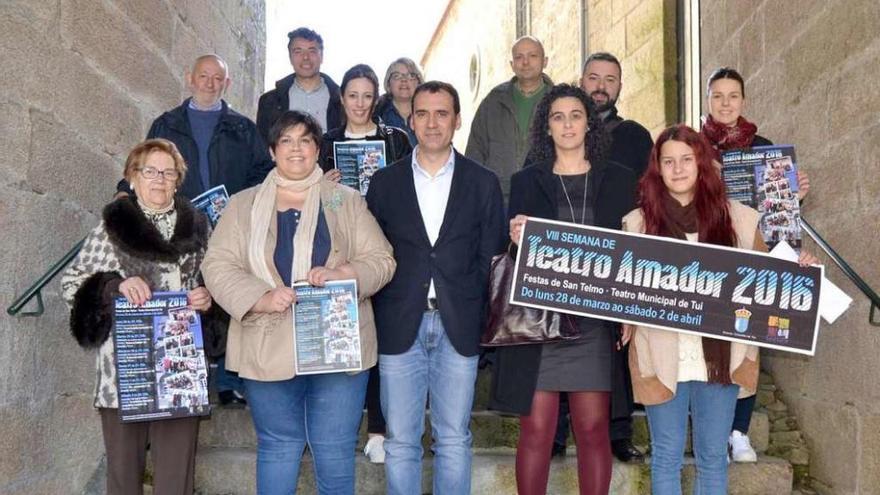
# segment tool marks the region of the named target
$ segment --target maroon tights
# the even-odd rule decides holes
[[[612,463],[609,435],[610,392],[568,392],[571,418],[577,449],[578,478],[581,495],[607,495],[610,486]],[[535,391],[530,415],[520,417],[521,430],[516,452],[516,477],[518,493],[522,495],[542,495],[546,493],[550,466],[551,450],[558,420],[559,392]]]

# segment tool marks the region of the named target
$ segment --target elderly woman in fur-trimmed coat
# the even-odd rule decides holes
[[[113,299],[122,296],[139,306],[149,300],[154,291],[187,291],[189,302],[196,311],[208,311],[212,298],[200,282],[199,269],[207,244],[209,229],[206,217],[192,207],[186,198],[175,196],[176,187],[182,182],[187,166],[173,143],[162,139],[145,140],[131,151],[125,166],[125,175],[136,195],[117,199],[105,207],[102,221],[88,236],[80,253],[64,274],[62,280],[62,295],[71,307],[71,331],[82,348],[99,348],[97,359],[97,380],[94,403],[100,413],[107,458],[107,494],[141,494],[147,445],[149,441],[154,463],[154,491],[163,494],[191,494],[193,490],[194,464],[198,426],[198,418],[170,419],[124,424],[119,420],[113,345],[111,337]]]

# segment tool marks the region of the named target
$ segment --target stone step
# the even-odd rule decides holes
[[[196,492],[201,495],[254,494],[256,453],[252,448],[206,448],[200,448],[196,465]],[[776,458],[761,456],[756,464],[732,464],[729,471],[730,483],[729,493],[735,495],[771,494],[775,495],[790,494],[792,490],[792,468],[786,461]],[[472,493],[492,493],[501,494],[516,493],[515,480],[515,460],[513,448],[475,449],[472,471]],[[646,495],[650,493],[650,470],[648,464],[625,464],[614,461],[611,494],[619,495]],[[570,454],[563,458],[557,458],[552,461],[548,493],[564,495],[577,493],[576,455]],[[362,455],[358,455],[356,464],[357,494],[385,494],[384,466],[369,463]],[[299,493],[315,493],[314,477],[310,458],[307,453],[303,458],[299,483]],[[427,455],[423,462],[423,493],[431,493],[432,458]],[[691,492],[695,471],[692,458],[687,458],[683,476],[685,493]]]
[[[256,448],[256,438],[248,409],[221,408],[214,408],[212,416],[201,423],[199,440],[200,446],[217,447]],[[519,432],[519,423],[516,417],[502,416],[490,411],[473,411],[472,416],[471,429],[473,436],[473,444],[474,448],[515,447]],[[761,454],[767,451],[769,439],[769,421],[766,413],[757,410],[753,415],[750,430],[750,439],[755,450]],[[633,419],[633,442],[644,449],[651,443],[645,413],[637,410]],[[366,417],[364,417],[360,432],[360,448],[366,441]],[[425,445],[427,449],[430,433],[429,419],[431,411],[427,411]],[[569,446],[575,443],[570,435]]]

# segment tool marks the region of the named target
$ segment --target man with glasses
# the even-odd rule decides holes
[[[470,133],[465,153],[467,157],[484,165],[498,174],[505,197],[509,194],[510,177],[523,166],[529,147],[529,129],[534,109],[548,87],[554,84],[544,72],[548,61],[541,42],[532,36],[523,36],[514,43],[511,49],[512,58],[510,64],[515,75],[512,79],[494,87],[480,104],[471,124]]]
[[[259,99],[257,115],[257,125],[263,139],[268,142],[268,133],[273,123],[287,110],[296,110],[310,114],[320,125],[323,133],[342,126],[342,111],[339,86],[328,76],[320,71],[323,58],[323,38],[316,32],[306,27],[300,27],[288,33],[288,46],[289,58],[294,72],[276,82],[275,88],[263,94]]]
[[[217,55],[210,54],[198,57],[185,77],[192,96],[177,107],[164,113],[154,121],[146,138],[164,138],[175,144],[189,167],[177,193],[191,199],[216,186],[223,185],[230,195],[261,182],[274,166],[266,144],[259,134],[253,121],[229,108],[223,97],[231,82],[226,62]],[[226,373],[224,367],[225,341],[228,316],[215,304],[204,323],[206,352],[217,364],[216,382],[219,397],[222,405],[242,406],[246,403],[241,392],[241,382],[236,376]],[[123,178],[117,185],[117,195],[132,194],[128,184]],[[147,179],[156,177],[156,170],[145,169],[141,172]],[[166,170],[165,180],[176,179],[169,176]]]

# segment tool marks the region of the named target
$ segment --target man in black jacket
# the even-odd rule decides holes
[[[268,141],[269,130],[280,115],[289,110],[297,110],[310,114],[321,126],[323,133],[341,126],[342,112],[339,86],[328,76],[319,71],[323,58],[323,39],[317,32],[305,27],[300,27],[288,33],[288,51],[293,73],[277,81],[275,88],[263,94],[259,99],[257,115],[257,125],[264,140]]]
[[[626,120],[618,115],[616,105],[622,87],[620,63],[614,55],[606,52],[598,52],[589,56],[585,63],[580,82],[581,88],[590,96],[602,118],[606,128],[610,132],[612,141],[607,158],[629,168],[638,179],[646,169],[653,143],[650,133],[640,124],[632,120]],[[613,452],[618,459],[625,462],[637,462],[643,460],[643,454],[632,445],[632,419],[633,403],[630,377],[626,359],[617,359],[615,365],[613,386],[614,394],[612,401],[621,404],[626,404],[626,408],[613,408],[613,410],[625,410],[626,414],[612,417],[610,435]],[[624,346],[619,352],[625,357],[629,346]]]
[[[164,138],[174,143],[187,163],[188,169],[179,193],[191,199],[216,186],[224,185],[229,196],[261,182],[274,166],[266,144],[258,134],[254,122],[231,109],[222,97],[231,83],[226,62],[216,55],[205,55],[197,58],[186,78],[192,97],[187,99],[179,106],[162,114],[153,123],[146,138]],[[131,193],[129,186],[124,179],[117,184],[118,193]]]
[[[638,179],[646,169],[653,142],[649,132],[640,124],[632,120],[626,120],[619,116],[616,106],[622,87],[620,63],[614,55],[606,52],[598,52],[589,56],[584,66],[580,82],[581,88],[591,97],[603,119],[607,131],[611,133],[612,141],[611,148],[607,159],[622,164],[634,172]]]
[[[177,107],[164,113],[154,121],[146,138],[164,138],[175,144],[189,167],[178,192],[191,200],[209,189],[224,185],[229,196],[261,182],[274,166],[267,147],[251,120],[232,110],[222,98],[231,83],[227,65],[221,57],[212,54],[198,57],[185,77],[192,96]],[[238,377],[225,372],[224,364],[226,333],[229,318],[216,304],[203,323],[206,353],[217,363],[216,381],[219,398],[223,405],[243,405],[245,401],[241,393],[242,385]],[[123,179],[117,185],[118,194],[131,194],[129,184]]]
[[[386,418],[386,478],[390,495],[421,493],[421,441],[426,401],[430,395],[434,458],[433,493],[454,495],[470,493],[471,437],[469,426],[478,361],[479,341],[484,320],[491,258],[502,249],[505,232],[501,191],[497,175],[455,151],[451,145],[454,132],[460,125],[460,105],[456,90],[447,83],[432,81],[420,85],[414,92],[412,122],[419,143],[411,154],[373,175],[367,198],[367,204],[393,247],[397,267],[393,279],[372,298],[379,343],[382,408]]]

